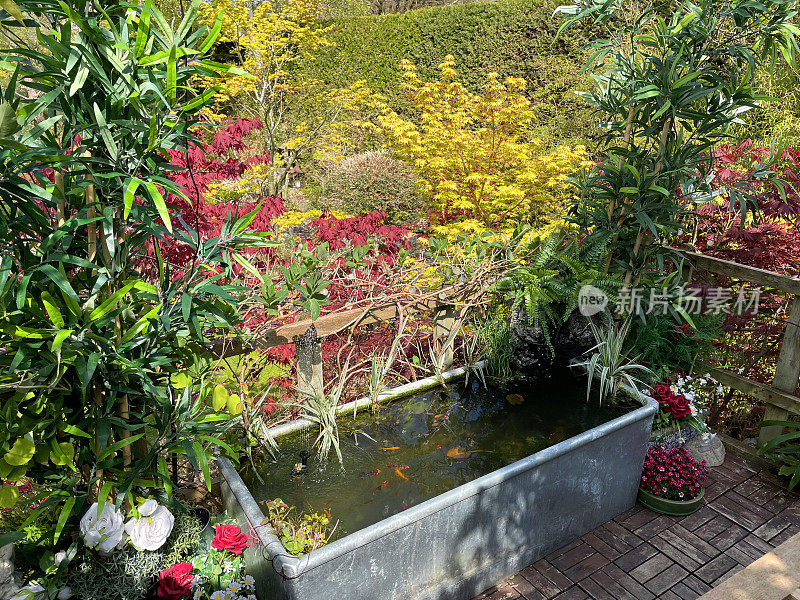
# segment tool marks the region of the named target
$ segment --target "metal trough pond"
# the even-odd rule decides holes
[[[263,525],[264,514],[232,463],[220,458],[223,504],[251,538],[251,547],[246,550],[247,571],[255,577],[259,600],[328,600],[335,598],[354,600],[467,600],[634,506],[641,472],[657,404],[652,399],[641,396],[642,406],[625,414],[352,533],[299,558],[291,555],[268,526]],[[415,395],[439,385],[432,378],[392,389],[382,395],[384,401]],[[273,428],[276,437],[308,427],[310,423],[299,420]],[[363,399],[341,406],[341,412],[369,404]],[[446,373],[448,381],[465,375],[465,368]]]

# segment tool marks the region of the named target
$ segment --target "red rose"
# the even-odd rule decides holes
[[[652,387],[651,393],[652,397],[660,404],[662,408],[667,409],[670,405],[674,395],[668,384],[658,384]]]
[[[241,554],[244,548],[250,545],[246,534],[242,533],[241,529],[237,526],[227,525],[217,525],[215,538],[212,543],[213,548],[220,550],[227,550],[237,555]]]
[[[690,402],[684,395],[676,395],[673,399],[670,406],[670,411],[674,417],[678,418],[691,416],[691,411]]]
[[[162,570],[159,574],[159,584],[157,594],[158,598],[170,600],[178,600],[189,597],[191,594],[193,578],[191,574],[192,566],[190,563],[178,563],[169,568]]]

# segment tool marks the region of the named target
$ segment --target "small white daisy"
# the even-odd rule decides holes
[[[255,579],[250,575],[245,575],[242,580],[242,584],[244,587],[252,589],[254,587],[255,583]]]

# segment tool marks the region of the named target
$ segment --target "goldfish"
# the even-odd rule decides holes
[[[394,471],[400,478],[407,481],[409,479],[400,471],[401,470],[396,468]]]
[[[401,505],[403,510],[405,510],[409,507],[408,506],[404,500]]]
[[[385,451],[390,451],[399,450],[400,448],[396,446],[392,447],[385,447],[381,449]]]
[[[368,472],[362,472],[359,476],[364,477],[376,476],[381,473],[380,469],[375,469],[374,471]]]
[[[323,512],[327,518],[331,519],[332,517],[332,516],[328,509],[324,508],[323,507]]]
[[[391,465],[387,468],[396,469],[404,469],[404,470],[409,468],[408,465]]]
[[[373,491],[373,495],[374,494],[380,491],[389,485],[389,481],[387,480],[385,481],[384,481]]]

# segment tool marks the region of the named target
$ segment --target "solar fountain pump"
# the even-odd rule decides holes
[[[307,469],[307,462],[311,455],[308,450],[301,450],[299,455],[301,462],[295,464],[292,476],[300,476],[304,474]]]

